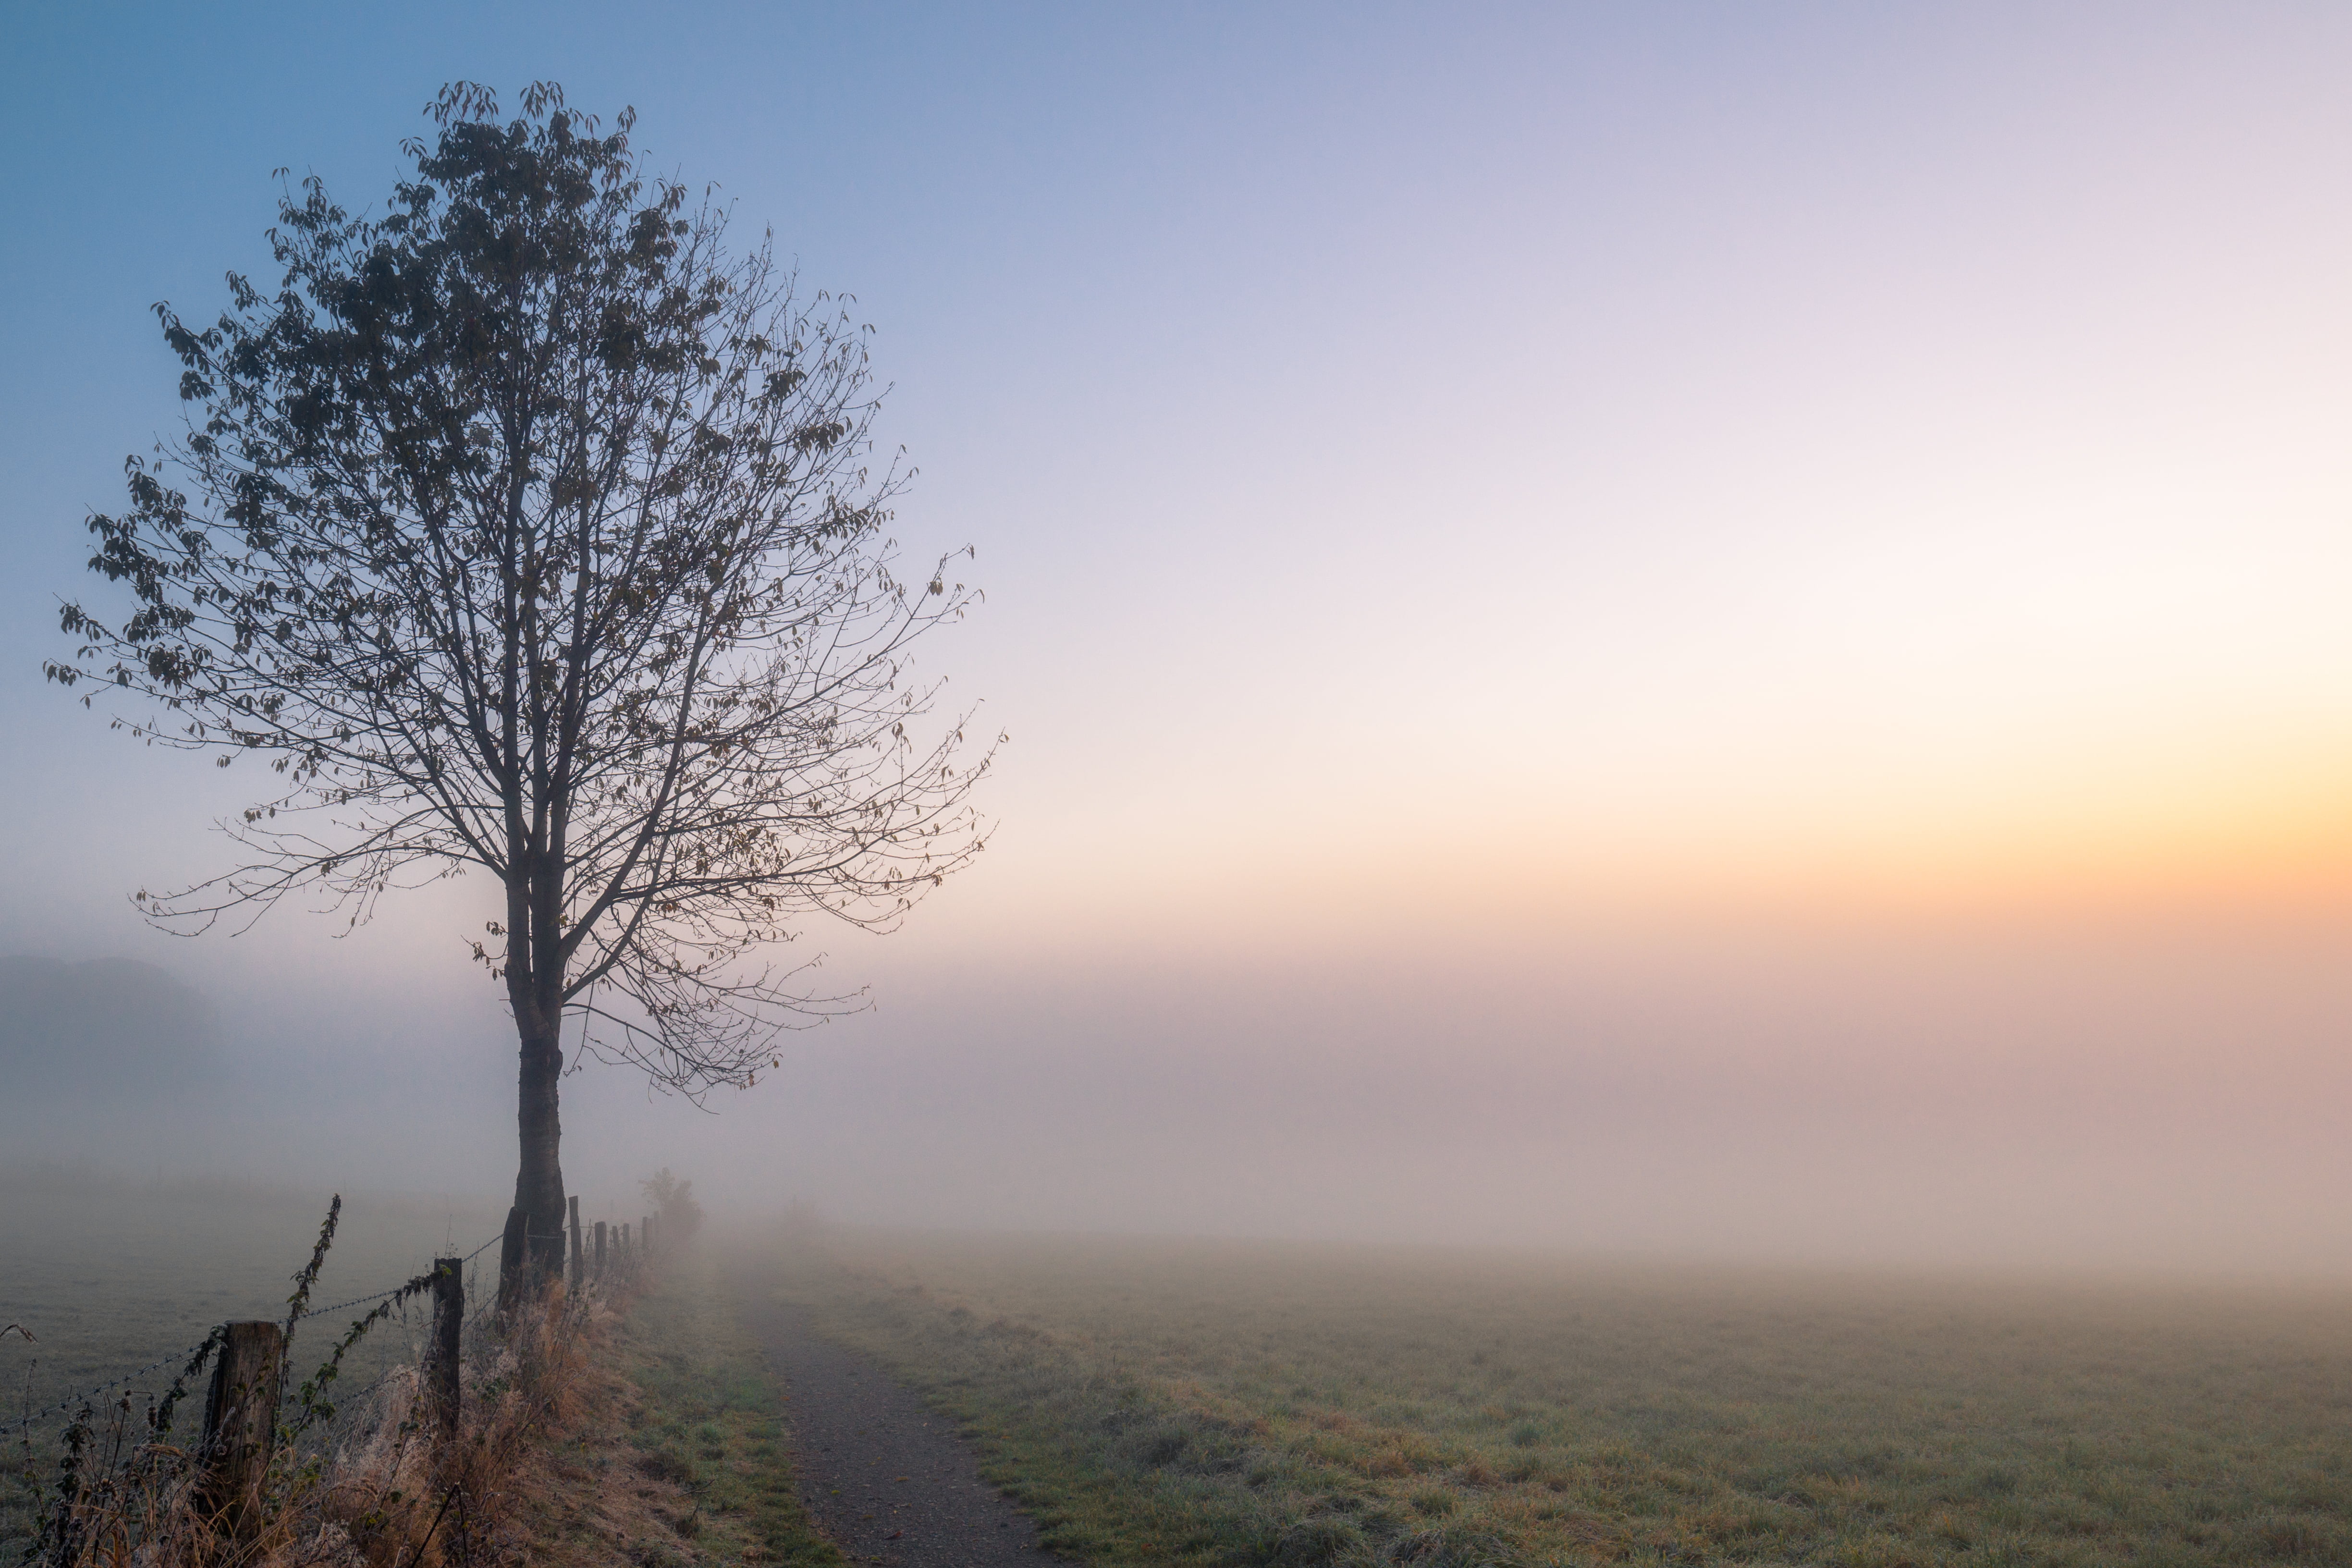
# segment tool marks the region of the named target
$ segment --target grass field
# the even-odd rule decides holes
[[[1049,1544],[1096,1563],[1745,1563],[1871,1565],[2352,1563],[2352,1293],[1652,1268],[1506,1256],[1228,1244],[934,1238],[836,1233],[792,1245],[790,1293],[815,1307],[824,1331],[884,1359],[969,1423],[998,1479],[1040,1515]]]
[[[0,1428],[12,1425],[28,1399],[37,1406],[202,1339],[214,1324],[229,1319],[282,1316],[293,1276],[307,1261],[332,1194],[221,1189],[25,1190],[11,1185],[9,1204],[0,1207],[0,1323],[21,1322],[37,1338],[0,1340]],[[320,1307],[388,1288],[430,1267],[432,1257],[448,1246],[467,1252],[503,1223],[502,1208],[347,1194],[338,1234],[313,1295]]]

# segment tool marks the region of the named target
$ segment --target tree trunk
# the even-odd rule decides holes
[[[561,1169],[558,1103],[562,1055],[552,1030],[541,1036],[525,1032],[520,1042],[519,1118],[520,1157],[514,1204],[527,1215],[527,1242],[523,1265],[529,1289],[536,1292],[560,1278],[563,1253],[563,1226],[566,1216],[565,1186]]]

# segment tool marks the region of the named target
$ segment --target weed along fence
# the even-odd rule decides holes
[[[463,1433],[512,1415],[476,1408],[469,1384],[500,1405],[568,1354],[580,1327],[606,1301],[638,1285],[656,1253],[656,1220],[583,1227],[575,1196],[557,1237],[528,1237],[518,1209],[499,1235],[385,1289],[319,1307],[310,1301],[342,1215],[336,1197],[281,1318],[225,1321],[196,1343],[0,1423],[7,1471],[0,1485],[0,1552],[52,1568],[78,1568],[197,1539],[247,1544],[287,1531],[295,1514],[320,1525],[348,1454],[390,1443],[409,1470],[457,1473],[449,1450]],[[383,1322],[426,1313],[415,1355],[348,1395],[337,1387],[352,1354]],[[518,1267],[500,1268],[509,1289],[484,1303],[478,1259],[499,1246],[502,1263],[520,1263],[526,1243],[551,1241],[559,1264],[550,1290],[515,1293]],[[300,1326],[322,1318],[346,1324],[314,1370],[297,1381],[292,1362]],[[182,1405],[203,1388],[202,1421],[191,1442],[179,1436]],[[37,1351],[40,1325],[8,1322],[9,1336]],[[448,1483],[444,1509],[457,1507],[464,1486]]]

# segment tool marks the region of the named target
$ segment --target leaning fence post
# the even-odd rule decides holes
[[[568,1198],[570,1249],[570,1290],[576,1297],[583,1288],[585,1274],[585,1261],[582,1245],[582,1226],[579,1213],[579,1197],[575,1194]]]
[[[464,1313],[463,1258],[447,1258],[435,1259],[432,1322],[425,1360],[425,1394],[430,1417],[436,1432],[445,1439],[456,1436],[460,1417],[460,1334]]]
[[[278,1323],[248,1320],[225,1324],[205,1411],[204,1444],[207,1469],[198,1495],[204,1510],[240,1535],[250,1534],[258,1525],[261,1485],[269,1461],[276,1426],[284,1333]]]
[[[601,1283],[604,1276],[606,1264],[606,1222],[597,1221],[593,1226],[594,1273],[595,1279]]]

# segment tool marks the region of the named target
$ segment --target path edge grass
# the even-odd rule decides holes
[[[965,1303],[806,1254],[777,1289],[778,1299],[810,1310],[819,1332],[875,1360],[950,1420],[979,1453],[981,1473],[1036,1521],[1041,1546],[1062,1556],[1122,1568],[1528,1568],[1535,1561],[1491,1531],[1423,1513],[1276,1437],[1261,1419],[1156,1384],[1029,1324],[976,1313]]]
[[[629,1388],[618,1415],[637,1472],[678,1489],[690,1510],[672,1526],[677,1543],[645,1541],[628,1553],[640,1568],[681,1568],[688,1563],[785,1564],[790,1568],[841,1568],[848,1560],[817,1529],[801,1503],[792,1464],[783,1392],[747,1330],[716,1260],[698,1247],[680,1258],[635,1300],[614,1337],[614,1369]]]

